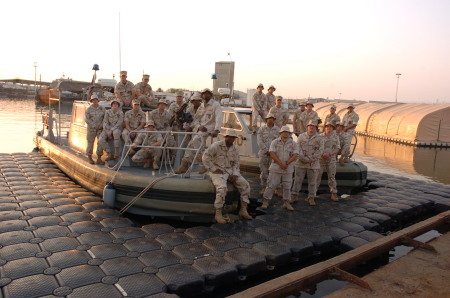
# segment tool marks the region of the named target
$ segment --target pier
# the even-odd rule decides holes
[[[367,191],[343,198],[338,202],[332,202],[328,194],[319,195],[316,206],[308,206],[303,200],[293,205],[296,211],[281,210],[281,198],[274,198],[274,203],[265,214],[255,209],[259,191],[259,180],[254,176],[248,176],[252,186],[252,211],[256,219],[249,221],[238,220],[231,224],[181,228],[162,223],[137,226],[129,219],[104,204],[101,198],[77,185],[63,174],[47,157],[40,153],[0,154],[0,284],[2,297],[38,297],[42,296],[63,297],[119,297],[126,296],[141,297],[160,295],[165,297],[178,296],[214,295],[218,290],[245,286],[246,280],[280,270],[293,264],[304,264],[322,256],[343,254],[384,238],[387,233],[398,230],[421,219],[450,210],[450,186],[369,172]]]

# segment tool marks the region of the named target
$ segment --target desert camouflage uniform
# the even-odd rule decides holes
[[[233,184],[239,191],[241,201],[249,203],[250,186],[246,179],[242,177],[239,170],[240,164],[239,152],[236,145],[233,144],[229,149],[226,145],[224,141],[217,141],[210,146],[203,154],[203,161],[205,168],[209,170],[211,179],[216,189],[216,199],[214,203],[214,208],[222,208],[224,204],[227,191],[227,182],[230,175],[239,176]],[[225,173],[221,174],[213,174],[217,169],[221,169]]]
[[[257,133],[257,142],[259,149],[258,155],[259,157],[259,164],[261,173],[260,174],[260,181],[261,189],[263,190],[266,188],[269,171],[269,167],[272,161],[272,159],[269,154],[269,149],[271,144],[273,140],[279,137],[279,129],[275,125],[271,128],[266,124],[260,128]]]
[[[266,92],[267,104],[267,111],[270,111],[271,108],[274,107],[276,103],[276,99],[275,95],[268,92],[267,94]]]
[[[294,162],[291,162],[288,166],[286,170],[281,169],[281,168],[276,162],[272,162],[269,168],[269,173],[266,190],[264,191],[263,198],[266,199],[271,200],[273,196],[275,190],[281,183],[283,190],[283,200],[290,201],[291,197],[292,178],[294,170]],[[290,138],[285,142],[282,141],[280,136],[272,141],[270,145],[269,152],[274,152],[282,162],[286,163],[293,155],[298,154],[298,148],[294,141]]]
[[[98,140],[103,130],[97,130],[96,127],[98,126],[103,127],[103,120],[105,113],[105,108],[102,106],[95,107],[91,105],[85,110],[85,121],[87,124],[87,142],[86,155],[92,155],[95,138]],[[97,149],[96,151],[97,155],[102,155],[103,149],[101,145],[97,143]]]
[[[344,128],[348,127],[354,124],[356,124],[357,125],[359,120],[359,116],[356,112],[352,111],[351,113],[345,113],[345,114],[342,121]],[[346,139],[346,145],[350,146],[351,142],[352,142],[352,138],[355,133],[354,130],[356,129],[354,128],[351,129],[346,131],[347,134]]]
[[[343,156],[345,155],[349,155],[350,153],[350,145],[348,142],[348,133],[343,131],[339,132],[336,132],[337,137],[338,136],[340,144],[340,149],[341,147],[339,154]]]
[[[336,148],[340,149],[340,145],[339,138],[334,131],[328,136],[324,133],[320,135],[324,141],[324,153],[329,154],[331,159],[327,160],[322,156],[320,159],[320,168],[318,173],[317,182],[317,187],[320,185],[322,177],[323,172],[326,171],[328,176],[328,183],[331,193],[337,193],[337,185],[335,177],[336,173],[336,154],[332,155],[331,154]]]
[[[133,110],[130,110],[125,113],[124,118],[124,122],[128,120],[130,127],[132,130],[136,130],[139,126],[141,123],[145,123],[146,122],[146,118],[145,113],[141,110],[140,110],[136,113],[135,114]],[[132,133],[125,128],[122,132],[122,137],[126,145],[127,144],[128,145],[132,143],[130,139],[130,134]]]
[[[270,113],[274,115],[276,119],[275,121],[275,125],[279,128],[283,127],[282,126],[287,124],[287,120],[289,117],[288,109],[285,108],[281,106],[282,107],[277,107],[276,105],[272,107],[269,112]]]
[[[306,128],[303,124],[301,120],[302,118],[302,114],[306,111],[301,111],[300,107],[299,109],[294,112],[293,121],[293,129],[295,133],[299,133],[300,131],[305,131],[306,129]],[[300,126],[301,128],[302,126],[303,130],[301,130]]]
[[[300,121],[302,122],[302,126],[305,130],[303,131],[306,131],[307,123],[309,123],[309,121],[313,120],[317,121],[319,118],[319,117],[316,111],[312,110],[311,112],[308,112],[308,110],[305,110],[301,115]]]
[[[120,146],[120,138],[122,131],[123,127],[124,115],[120,108],[115,114],[111,108],[105,112],[103,123],[103,131],[101,134],[99,141],[103,150],[110,154],[110,149],[108,143],[107,131],[112,130],[114,141],[114,147],[117,148]]]
[[[162,149],[150,148],[142,148],[131,158],[135,162],[142,162],[148,159],[152,158],[158,162],[162,153]],[[161,134],[157,133],[150,133],[146,132],[146,133],[143,132],[138,134],[133,143],[139,145],[146,146],[150,146],[155,143],[162,140]]]
[[[297,141],[299,153],[299,157],[295,166],[295,173],[294,184],[292,190],[293,195],[298,195],[301,189],[304,178],[307,173],[308,180],[308,188],[309,196],[315,197],[317,189],[316,183],[318,172],[320,168],[320,164],[319,159],[323,152],[324,148],[324,141],[322,137],[317,133],[313,136],[309,136],[307,132],[304,133],[300,134]]]
[[[134,84],[131,82],[127,80],[125,84],[124,84],[120,81],[116,84],[115,89],[115,93],[116,93],[125,98],[130,102],[125,102],[121,100],[122,104],[122,106],[124,105],[129,106],[131,105],[131,101],[130,99],[132,95],[132,91],[134,90]]]
[[[252,100],[252,126],[255,127],[257,126],[257,121],[259,117],[264,123],[264,119],[267,114],[267,100],[266,96],[262,91],[261,93],[257,92],[253,95]],[[263,111],[263,116],[261,117],[258,112],[259,111]]]
[[[331,123],[335,128],[336,126],[336,124],[340,122],[340,118],[338,114],[334,113],[335,114],[332,114],[331,113],[326,116],[325,121],[323,121],[323,124],[327,123]]]
[[[193,120],[192,122],[185,122],[183,125],[184,130],[187,130],[188,128],[192,128],[192,131],[194,131],[194,128],[198,126],[200,122],[201,115],[202,114],[198,112],[201,111],[200,106],[199,106],[196,111],[194,108],[194,105],[190,103],[186,109],[186,113],[192,114]],[[184,144],[189,144],[190,140],[192,139],[192,135],[186,135],[185,139]]]
[[[210,133],[216,130],[220,130],[222,123],[222,109],[220,105],[216,100],[210,99],[208,104],[203,103],[198,109],[197,113],[199,113],[199,121],[193,129],[193,131],[198,133],[188,144],[187,148],[199,148],[203,142],[204,145],[207,138]],[[195,151],[187,150],[185,154],[183,159],[190,163],[192,163],[195,155]],[[202,132],[198,130],[203,125],[207,130],[206,132]],[[198,154],[202,157],[203,151]]]
[[[141,102],[141,106],[145,106],[153,108],[157,106],[157,101],[154,96],[154,94],[152,90],[152,88],[148,83],[144,86],[142,82],[138,82],[134,87],[134,91],[138,91],[140,96],[141,95],[145,95],[145,99],[143,98]]]
[[[170,112],[166,110],[162,113],[158,110],[160,109],[156,109],[150,112],[147,112],[147,121],[151,120],[154,121],[155,125],[155,129],[159,131],[171,131],[172,129],[170,126],[170,121],[172,117]],[[173,135],[169,134],[166,138],[165,142],[166,146],[173,147],[175,146],[175,139]],[[172,154],[176,154],[177,153],[173,150],[172,149]]]
[[[182,102],[179,106],[176,101],[172,103],[171,103],[170,107],[169,105],[168,111],[172,117],[176,117],[176,113],[180,108],[183,104],[185,102]],[[174,131],[178,131],[182,130],[182,127],[179,125],[177,120],[175,120],[173,127],[173,129]]]

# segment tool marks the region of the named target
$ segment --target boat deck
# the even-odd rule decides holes
[[[218,294],[218,289],[242,288],[251,277],[263,276],[294,264],[305,264],[323,255],[343,253],[383,237],[383,233],[398,229],[430,214],[450,210],[450,186],[369,172],[369,188],[366,192],[349,196],[337,203],[330,200],[329,195],[320,195],[314,208],[301,201],[294,205],[295,211],[290,212],[281,209],[281,198],[276,198],[266,214],[251,209],[256,217],[253,221],[239,221],[224,225],[213,224],[209,226],[201,225],[182,228],[163,223],[148,224],[139,227],[116,210],[107,207],[99,197],[77,185],[68,178],[46,157],[40,153],[0,154],[0,284],[3,297],[67,296],[72,297],[119,297],[123,296],[144,297],[155,295],[161,297]],[[259,198],[258,178],[250,175],[253,203]]]

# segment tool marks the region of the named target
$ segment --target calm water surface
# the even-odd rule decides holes
[[[358,145],[355,154],[355,159],[364,163],[370,170],[427,181],[433,181],[450,184],[450,149],[424,148],[419,148],[378,140],[372,138],[358,137]],[[33,137],[37,131],[42,129],[41,118],[41,112],[48,112],[49,106],[36,101],[32,98],[0,98],[0,129],[2,133],[0,139],[0,153],[29,152],[35,147],[33,143]],[[71,109],[71,105],[62,105],[62,117],[63,123],[62,128],[67,127],[70,117]],[[52,105],[52,109],[58,109],[58,105]]]

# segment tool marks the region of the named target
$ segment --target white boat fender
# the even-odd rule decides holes
[[[105,203],[106,204],[111,207],[114,207],[115,203],[116,194],[116,190],[112,183],[110,182],[104,187],[103,194],[103,199]]]

